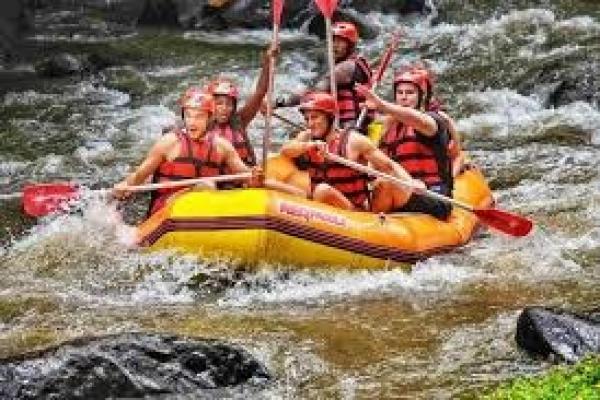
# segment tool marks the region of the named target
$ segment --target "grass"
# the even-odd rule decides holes
[[[561,366],[553,368],[544,376],[519,378],[498,388],[493,392],[484,396],[484,400],[600,400],[600,356],[596,355],[586,358],[573,366]]]

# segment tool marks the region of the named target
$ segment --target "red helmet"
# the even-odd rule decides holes
[[[336,22],[333,26],[333,37],[340,37],[348,40],[351,44],[355,45],[358,41],[359,37],[358,32],[356,27],[353,23],[349,22]]]
[[[187,89],[183,94],[179,100],[179,105],[181,106],[182,110],[186,108],[193,108],[202,110],[210,113],[214,113],[215,105],[213,97],[203,89],[199,87],[194,86]]]
[[[239,91],[238,89],[232,80],[224,78],[218,78],[209,85],[209,89],[210,93],[214,96],[219,95],[224,95],[229,97],[237,101],[239,98]]]
[[[336,102],[334,98],[331,94],[324,92],[314,92],[308,94],[303,98],[299,107],[300,111],[304,112],[313,110],[320,111],[332,116],[336,115]]]
[[[427,70],[420,68],[413,68],[406,70],[402,70],[395,75],[394,80],[394,89],[400,83],[410,83],[415,85],[419,90],[422,95],[428,94],[432,87],[432,81],[429,73]]]

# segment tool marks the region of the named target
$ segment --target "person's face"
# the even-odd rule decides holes
[[[341,61],[345,59],[348,55],[350,48],[350,43],[345,39],[337,36],[333,38],[333,46],[334,56],[336,61]]]
[[[210,119],[210,114],[206,111],[196,108],[184,108],[184,121],[187,132],[191,139],[198,139],[202,137],[205,133]]]
[[[396,87],[395,98],[396,96],[396,103],[402,106],[407,107],[414,108],[414,109],[418,108],[419,98],[419,93],[418,89],[414,84],[407,82],[400,82]]]
[[[328,132],[329,124],[329,120],[326,113],[315,110],[310,110],[305,112],[305,117],[307,124],[312,136],[316,138],[324,138]]]
[[[224,95],[218,95],[214,97],[215,99],[215,118],[218,124],[223,124],[228,123],[230,120],[234,110],[234,99],[228,96]]]

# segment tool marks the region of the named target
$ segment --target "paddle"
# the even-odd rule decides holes
[[[22,193],[23,199],[23,208],[26,214],[35,217],[41,217],[64,208],[68,202],[76,200],[81,197],[81,188],[75,184],[66,182],[65,183],[37,184],[26,185]],[[245,179],[251,176],[251,173],[236,174],[211,177],[188,179],[178,181],[132,186],[127,187],[126,190],[134,192],[153,191],[151,190],[162,189],[196,185],[204,183],[214,183],[231,181]],[[109,193],[113,189],[99,189],[92,192],[105,193]]]
[[[332,18],[332,16],[337,6],[338,0],[315,0],[315,2],[325,18],[326,28],[327,50],[327,55],[330,73],[330,90],[336,104],[336,110],[337,108],[337,86],[335,74],[335,64],[333,48]],[[339,128],[339,113],[336,113],[334,124],[334,128]]]
[[[512,236],[519,237],[526,236],[532,230],[533,222],[525,217],[512,213],[492,208],[479,209],[460,201],[450,198],[429,190],[424,191],[419,188],[419,193],[425,196],[434,198],[438,200],[453,204],[453,205],[473,213],[478,217],[480,222],[486,225]],[[411,183],[361,164],[331,153],[325,153],[326,157],[333,161],[369,175],[376,176],[407,187],[418,189]]]
[[[371,89],[375,90],[381,81],[384,73],[391,61],[392,56],[398,45],[400,36],[400,32],[398,31],[393,34],[391,39],[383,55],[379,66],[372,81],[371,85]],[[355,126],[357,130],[361,128],[368,111],[368,107],[365,105],[362,106],[361,112]]]
[[[272,116],[286,123],[292,127],[295,128],[299,130],[303,130],[307,128],[305,125],[297,123],[289,119],[288,118],[274,112],[273,112]]]
[[[268,152],[270,148],[270,142],[272,135],[272,130],[273,98],[275,70],[275,58],[271,56],[269,69],[267,95],[267,103],[265,127],[265,133],[263,137],[262,156],[262,167],[266,175],[266,173]],[[273,28],[272,47],[273,45],[276,49],[278,45],[278,39],[279,29],[283,7],[283,0],[273,0],[272,4],[273,22]]]

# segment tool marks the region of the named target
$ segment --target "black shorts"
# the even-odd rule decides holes
[[[393,210],[393,212],[404,212],[423,213],[431,215],[440,220],[447,220],[452,210],[452,207],[450,203],[439,200],[423,195],[413,193],[405,205],[397,209]]]

